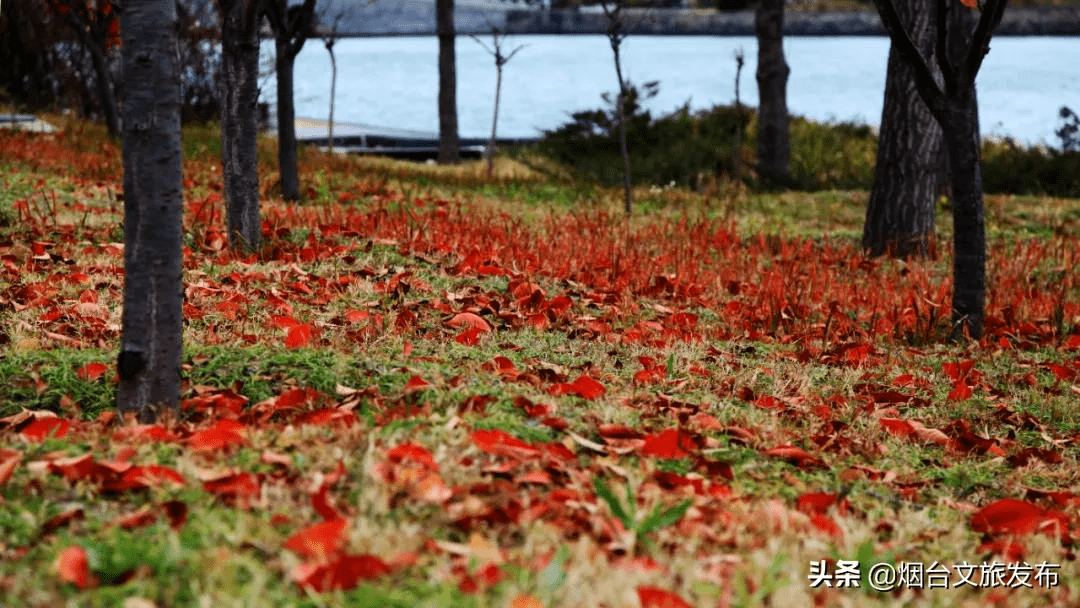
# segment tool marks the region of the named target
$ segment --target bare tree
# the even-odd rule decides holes
[[[936,201],[945,182],[947,159],[940,125],[934,119],[918,92],[913,67],[902,57],[895,44],[890,47],[874,180],[868,203],[862,241],[863,248],[872,256],[888,254],[897,257],[927,254],[934,235]],[[896,4],[897,13],[913,42],[926,57],[933,57],[936,34],[934,0],[904,0]],[[940,82],[941,75],[935,63],[930,63],[935,79]]]
[[[180,77],[177,52],[177,17],[175,0],[125,0],[122,13],[124,102],[123,123],[125,278],[121,352],[118,357],[119,388],[117,405],[120,412],[135,411],[142,422],[152,422],[160,411],[178,409],[182,347],[182,188],[180,110]]]
[[[100,105],[110,135],[119,136],[121,128],[113,73],[110,67],[110,51],[119,45],[119,21],[114,1],[106,0],[99,2],[66,2],[62,0],[47,0],[52,15],[62,20],[74,35],[82,48],[89,56],[93,70],[93,95],[97,96],[96,103]]]
[[[438,162],[442,164],[450,164],[458,162],[460,155],[456,99],[456,76],[454,6],[453,0],[435,0],[439,52],[438,64],[439,74],[439,91],[438,98],[439,120],[439,143]]]
[[[952,339],[960,339],[966,331],[973,339],[981,337],[983,330],[986,284],[986,242],[975,78],[988,51],[993,29],[999,25],[1007,0],[987,0],[974,31],[965,27],[964,20],[949,19],[949,11],[967,10],[954,0],[936,0],[936,62],[942,74],[943,86],[936,81],[930,64],[905,27],[892,0],[876,0],[880,15],[893,43],[914,70],[917,89],[933,116],[942,127],[949,160],[954,236]]]
[[[784,0],[761,0],[755,15],[755,30],[759,50],[756,76],[759,92],[758,135],[758,150],[759,172],[766,181],[784,180],[789,174],[789,117],[786,102],[786,83],[790,71],[785,60],[783,50],[783,22]]]
[[[328,115],[328,150],[331,156],[333,155],[334,137],[334,117],[336,93],[337,66],[336,61],[336,57],[333,50],[338,38],[338,28],[342,19],[344,19],[349,11],[346,9],[335,14],[330,28],[324,31],[321,37],[329,55],[331,63],[331,82]]]
[[[256,150],[257,140],[257,117],[259,41],[258,28],[264,0],[218,0],[222,16],[221,120],[223,173],[227,202],[228,234],[230,246],[239,250],[253,251],[259,245],[260,233],[259,194]]]
[[[485,153],[487,164],[487,174],[490,178],[493,174],[494,156],[496,147],[498,114],[499,108],[503,66],[512,59],[511,58],[526,45],[520,45],[515,48],[507,55],[503,54],[502,44],[505,40],[505,34],[501,34],[498,28],[492,24],[491,28],[492,36],[492,47],[489,47],[475,35],[469,35],[474,40],[493,56],[495,63],[497,76],[496,83],[493,115],[491,135]]]
[[[296,57],[313,31],[314,11],[316,0],[304,0],[303,4],[288,6],[288,0],[264,0],[266,4],[266,14],[275,39],[275,65],[277,96],[278,132],[278,154],[281,192],[284,199],[294,201],[299,199],[299,190],[297,160],[297,145],[295,129],[294,86],[294,65]]]
[[[614,64],[619,86],[619,91],[616,102],[616,118],[619,136],[620,152],[623,163],[624,210],[627,215],[632,214],[633,201],[630,166],[626,132],[625,104],[629,91],[629,85],[622,75],[620,54],[621,44],[628,34],[624,25],[622,10],[624,6],[624,0],[613,0],[612,6],[605,0],[601,5],[608,22],[606,34],[613,52]]]

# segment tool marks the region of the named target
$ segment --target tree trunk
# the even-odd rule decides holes
[[[297,145],[295,127],[294,88],[293,76],[295,55],[290,55],[287,41],[283,42],[279,36],[276,41],[276,65],[278,120],[278,154],[281,192],[284,200],[295,201],[299,199],[299,192],[297,158]]]
[[[180,112],[180,82],[176,37],[176,12],[174,0],[125,0],[122,15],[124,99],[123,126],[125,277],[121,351],[118,358],[119,387],[117,405],[120,412],[135,411],[143,422],[152,422],[160,410],[178,408],[182,343],[182,190]]]
[[[758,155],[759,171],[766,183],[786,179],[789,172],[789,118],[786,103],[786,83],[790,71],[784,59],[783,46],[783,22],[784,0],[762,0],[756,9],[755,26],[759,52],[756,76],[759,92]]]
[[[973,86],[969,93],[949,102],[943,127],[951,171],[954,258],[953,271],[952,339],[960,339],[966,331],[973,338],[982,336],[986,286],[986,252],[985,224],[977,109]]]
[[[97,92],[103,111],[108,133],[115,137],[119,137],[121,133],[120,119],[112,76],[104,50],[87,41],[85,45],[89,51],[96,76]]]
[[[863,248],[873,257],[885,254],[901,258],[927,254],[934,235],[935,205],[946,176],[945,166],[947,162],[941,129],[919,94],[915,84],[914,70],[903,58],[895,47],[890,47],[874,182],[869,199],[862,241]],[[933,56],[935,36],[933,4],[931,0],[908,0],[897,3],[898,13],[917,48],[927,57]],[[935,69],[935,76],[940,78],[940,73]]]
[[[259,198],[256,149],[257,127],[257,85],[259,44],[257,28],[260,0],[221,0],[222,16],[222,36],[221,97],[223,105],[221,118],[223,171],[226,196],[229,238],[230,246],[238,250],[251,251],[258,247],[260,235]]]
[[[487,176],[492,178],[494,166],[494,157],[496,149],[497,133],[497,124],[499,107],[501,90],[502,74],[502,64],[497,54],[496,59],[497,76],[494,102],[492,126],[491,135],[485,152],[487,168]]]
[[[617,98],[616,113],[618,128],[620,151],[623,167],[624,212],[629,216],[632,212],[633,200],[631,174],[626,131],[626,123],[625,108],[628,92],[626,83],[622,76],[621,70],[620,51],[621,36],[618,40],[612,39],[612,46],[617,77],[619,81],[619,93]]]
[[[455,35],[454,26],[454,0],[436,0],[436,13],[439,49],[438,65],[439,69],[439,88],[438,101],[440,138],[439,142],[438,163],[443,164],[457,163],[460,158],[456,101]]]
[[[975,79],[987,52],[994,28],[1000,23],[1007,0],[988,0],[982,5],[977,26],[970,31],[971,15],[958,3],[938,0],[936,15],[936,38],[937,64],[941,71],[944,86],[935,81],[930,65],[903,25],[892,0],[878,0],[877,4],[883,23],[893,42],[914,70],[919,94],[942,128],[949,159],[954,232],[953,298],[951,339],[958,340],[966,333],[972,338],[979,339],[983,330],[986,283],[986,247],[980,152],[979,126],[975,88]]]

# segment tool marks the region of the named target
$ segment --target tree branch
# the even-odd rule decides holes
[[[949,23],[948,14],[949,10],[948,3],[956,0],[938,0],[936,7],[936,60],[943,77],[944,85],[946,92],[951,92],[955,84],[955,69],[948,48],[948,27]]]
[[[890,36],[891,41],[907,62],[911,65],[914,72],[916,85],[927,106],[936,117],[943,116],[945,108],[945,93],[934,79],[928,64],[922,54],[915,45],[899,18],[892,0],[874,0],[880,15],[884,26]]]
[[[965,62],[965,80],[970,79],[967,84],[972,85],[979,70],[984,57],[989,51],[989,42],[994,30],[1001,21],[1008,0],[989,0],[983,10],[972,38],[972,44]]]

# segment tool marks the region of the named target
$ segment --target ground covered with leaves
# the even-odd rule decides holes
[[[302,153],[305,203],[285,204],[275,196],[271,142],[262,142],[264,247],[241,257],[226,248],[221,180],[213,128],[185,133],[185,358],[182,412],[151,426],[117,419],[113,407],[123,285],[122,172],[118,148],[91,126],[71,122],[59,135],[0,134],[0,342],[0,606],[500,606],[526,607],[835,606],[1072,606],[1080,602],[1074,535],[1080,534],[1080,286],[1076,279],[1080,202],[1048,198],[990,197],[988,333],[981,341],[946,345],[950,287],[949,221],[942,212],[939,250],[929,260],[867,260],[856,245],[865,192],[750,194],[735,187],[697,193],[674,189],[641,189],[635,218],[617,213],[618,194],[580,184],[552,182],[504,158],[494,179],[472,164],[449,168]]]

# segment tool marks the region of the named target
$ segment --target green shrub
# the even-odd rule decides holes
[[[703,176],[729,170],[732,165],[732,151],[737,124],[741,118],[745,129],[751,114],[744,109],[741,116],[731,107],[719,106],[692,114],[686,105],[654,121],[649,111],[641,107],[639,100],[655,95],[657,83],[646,83],[644,94],[632,85],[626,102],[627,138],[631,169],[631,180],[636,184],[666,185],[671,183],[696,188]],[[617,123],[613,107],[571,114],[572,121],[554,130],[545,132],[545,138],[536,146],[540,153],[566,166],[579,177],[612,186],[621,184],[623,168],[619,149]],[[610,103],[611,95],[604,95]]]
[[[1039,147],[1023,148],[1008,139],[1003,142],[984,142],[982,151],[984,190],[991,193],[1046,195],[1073,198],[1080,197],[1080,151],[1059,151]]]

